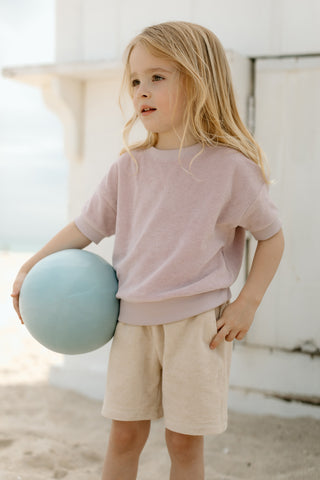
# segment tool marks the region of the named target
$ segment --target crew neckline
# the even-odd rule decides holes
[[[164,157],[169,156],[173,154],[179,154],[180,148],[168,149],[159,149],[153,146],[150,148],[153,153]],[[190,145],[182,148],[181,150],[181,154],[195,151],[197,152],[201,150],[202,148],[202,144],[200,143],[195,143],[197,144]]]

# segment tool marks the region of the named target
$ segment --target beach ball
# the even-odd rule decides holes
[[[42,259],[29,271],[22,285],[19,302],[21,314],[26,327],[30,333],[36,340],[49,349],[64,354],[80,354],[92,351],[104,345],[113,337],[119,313],[119,301],[116,297],[118,286],[116,274],[112,266],[101,257],[88,251],[73,249],[69,249],[52,254]]]

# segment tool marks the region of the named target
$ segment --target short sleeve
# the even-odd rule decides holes
[[[279,213],[277,208],[272,201],[269,194],[269,190],[267,184],[264,184],[256,198],[243,215],[239,225],[252,233],[256,240],[265,240],[278,233],[281,228],[281,221],[279,217]]]
[[[98,186],[91,198],[85,203],[79,216],[74,219],[75,223],[79,230],[88,238],[96,244],[100,242],[103,238],[111,236],[115,233],[117,209],[117,200],[118,182],[117,165],[115,162],[111,167]]]

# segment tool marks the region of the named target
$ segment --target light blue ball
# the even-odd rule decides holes
[[[70,249],[55,253],[44,258],[33,267],[25,278],[20,294],[20,311],[24,322],[31,335],[44,346],[53,351],[66,354],[79,354],[92,351],[104,345],[113,337],[119,313],[119,301],[116,297],[118,286],[116,274],[112,266],[101,257],[88,251],[74,249]]]

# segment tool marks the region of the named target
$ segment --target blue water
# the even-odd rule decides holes
[[[35,251],[45,243],[61,228],[65,225],[67,220],[68,176],[68,163],[62,151],[56,148],[34,149],[26,144],[19,148],[0,148],[0,250],[27,251]]]

